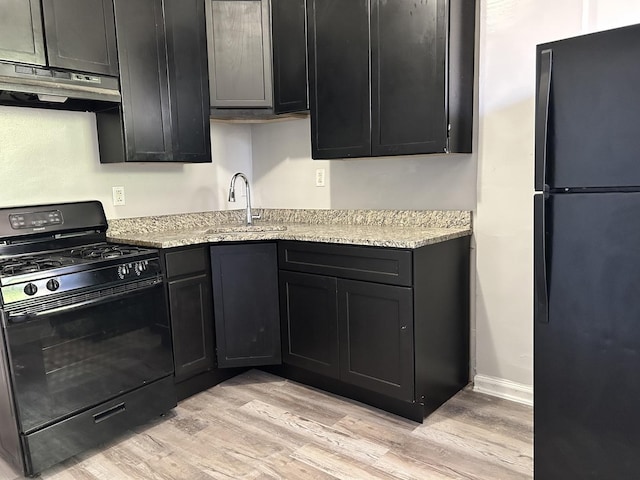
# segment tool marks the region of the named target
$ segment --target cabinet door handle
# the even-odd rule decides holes
[[[538,88],[537,92],[535,120],[535,189],[542,192],[545,188],[548,139],[548,130],[549,112],[551,88],[552,66],[553,53],[551,49],[541,50],[538,60],[539,64]]]

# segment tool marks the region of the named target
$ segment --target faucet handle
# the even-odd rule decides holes
[[[261,213],[256,215],[254,214],[251,215],[252,219],[261,219]]]

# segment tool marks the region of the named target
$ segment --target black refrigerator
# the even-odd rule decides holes
[[[540,45],[537,49],[534,228],[534,475],[537,480],[606,479],[619,480],[640,478],[640,24]]]

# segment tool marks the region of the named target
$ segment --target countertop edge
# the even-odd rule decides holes
[[[472,235],[472,228],[446,228],[428,229],[422,228],[419,232],[411,233],[412,239],[366,238],[354,234],[342,236],[324,235],[320,232],[305,233],[286,231],[227,233],[205,234],[197,232],[174,232],[134,233],[107,235],[107,240],[111,242],[163,249],[200,244],[213,244],[217,243],[283,240],[355,245],[393,248],[414,249],[424,246],[458,238]],[[176,238],[159,238],[163,236],[172,236]]]

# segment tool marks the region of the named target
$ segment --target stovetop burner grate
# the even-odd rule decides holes
[[[104,259],[115,258],[140,252],[139,248],[135,247],[115,245],[92,245],[88,246],[82,247],[70,250],[70,255],[77,258],[88,259]]]
[[[29,273],[62,267],[64,262],[48,258],[24,257],[18,257],[0,260],[0,275],[5,276],[15,275],[25,273]]]

